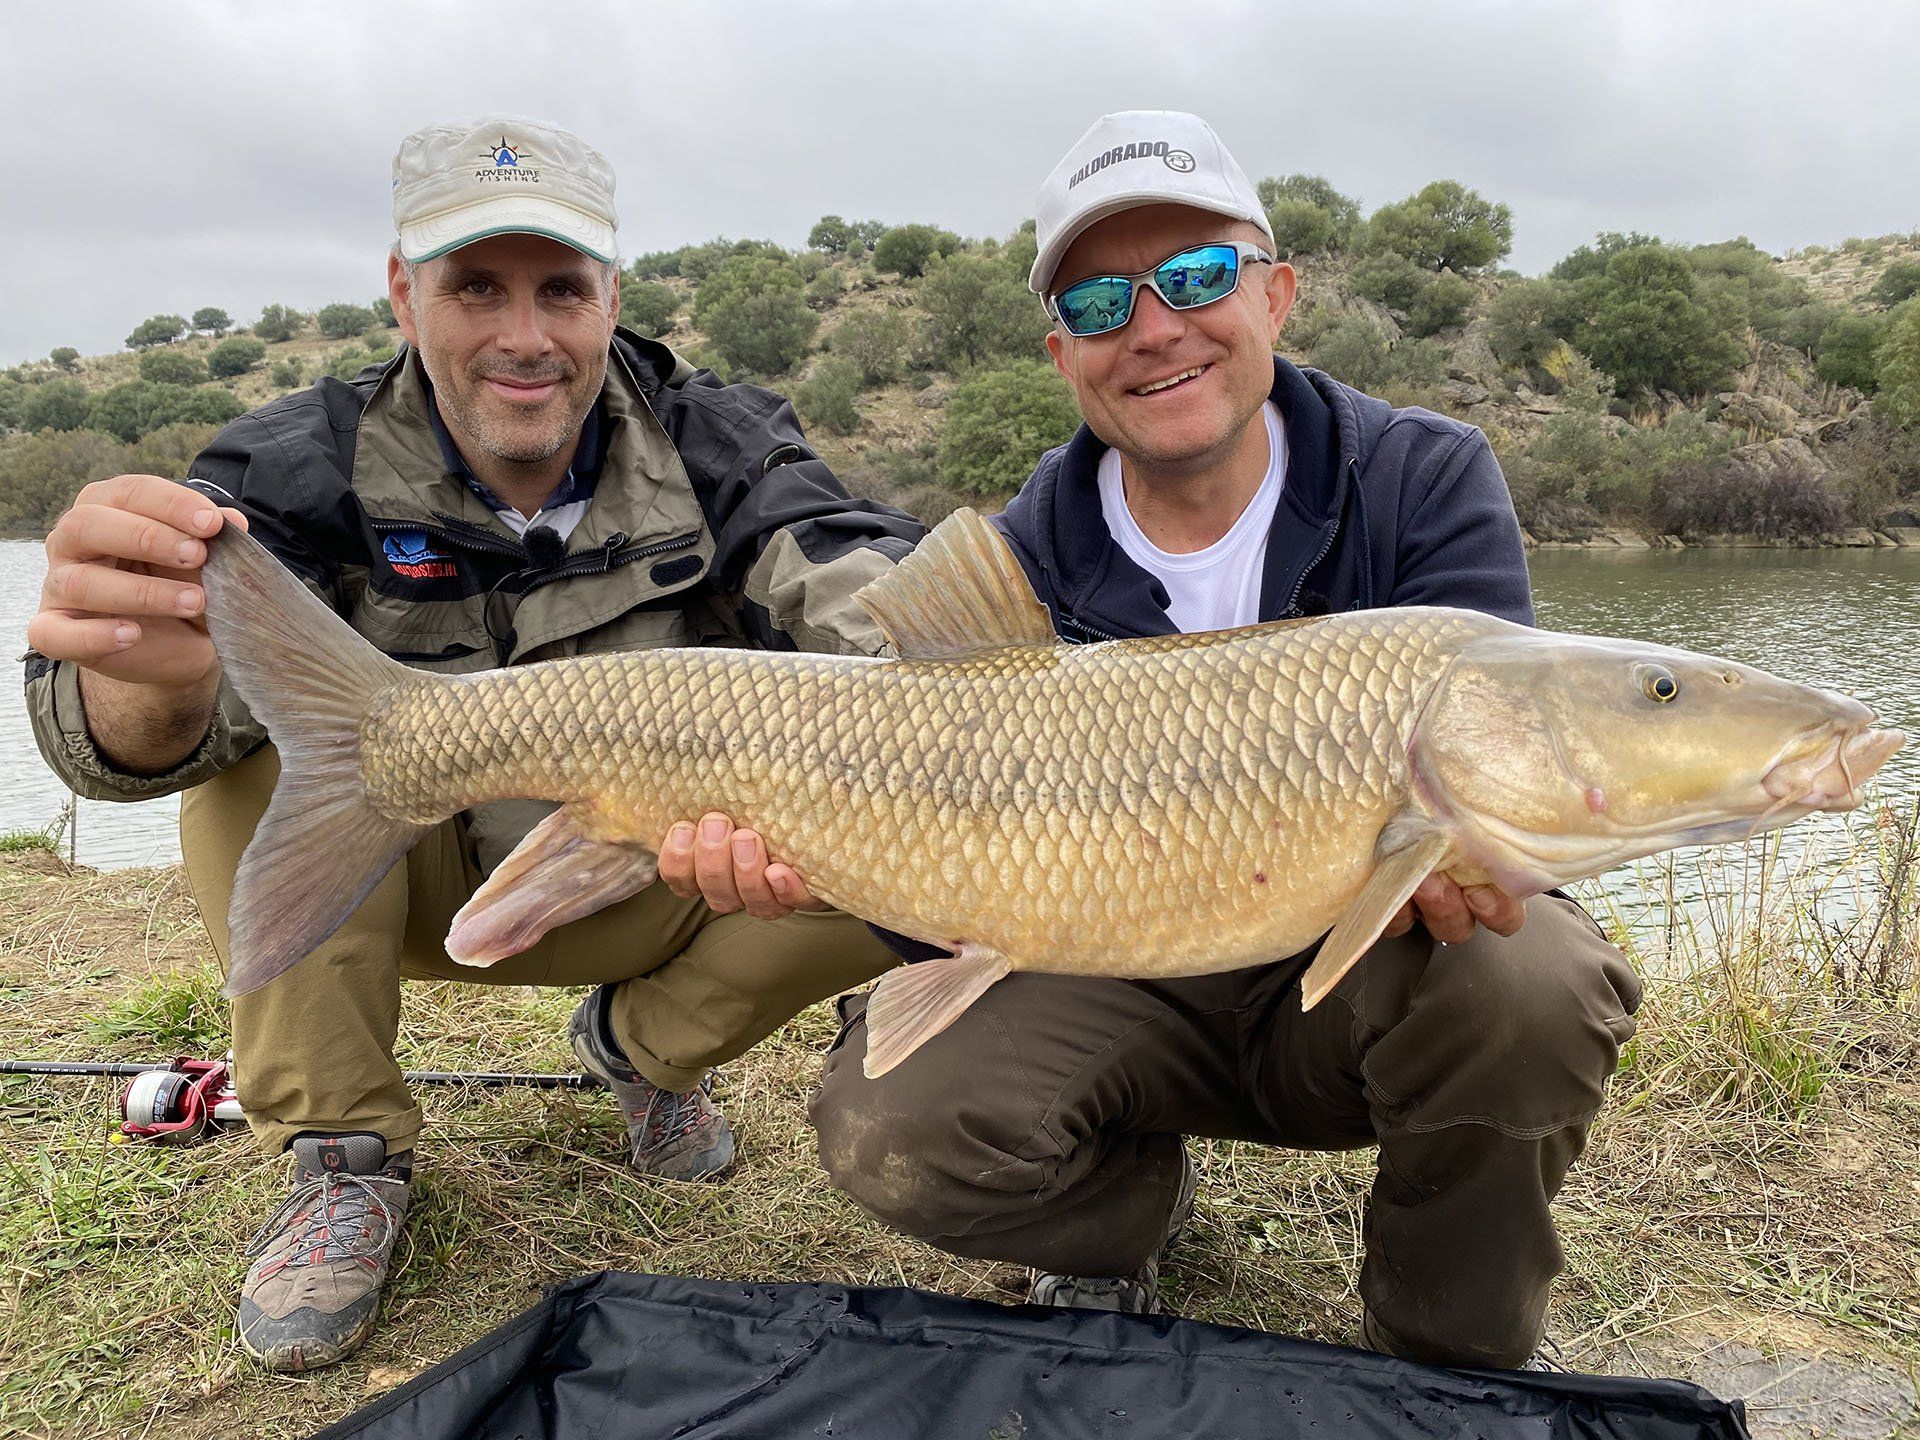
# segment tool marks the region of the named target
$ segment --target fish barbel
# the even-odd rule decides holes
[[[592,655],[454,677],[413,670],[378,653],[247,535],[223,530],[205,568],[210,632],[228,674],[280,749],[283,776],[240,864],[230,912],[230,995],[263,985],[321,944],[427,830],[475,804],[514,797],[559,801],[457,914],[446,944],[455,960],[484,966],[654,881],[658,841],[673,822],[716,809],[753,830],[829,904],[953,953],[884,976],[869,1007],[869,1074],[891,1069],[1011,969],[1126,977],[1191,975],[1272,962],[1324,940],[1303,982],[1304,1004],[1317,1004],[1432,871],[1526,896],[1665,848],[1735,840],[1862,799],[1860,787],[1905,740],[1857,701],[1727,661],[1655,645],[1538,631],[1464,609],[1408,607],[1080,647],[1062,644],[1002,536],[971,511],[958,512],[860,598],[899,652],[892,659],[707,648]]]

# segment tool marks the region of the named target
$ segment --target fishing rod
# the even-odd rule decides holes
[[[121,1134],[125,1139],[165,1144],[188,1144],[200,1138],[212,1123],[243,1120],[244,1112],[236,1093],[230,1061],[182,1057],[166,1063],[75,1062],[0,1060],[0,1075],[31,1075],[47,1077],[126,1078],[129,1082],[120,1096]],[[590,1089],[603,1087],[598,1077],[580,1073],[409,1071],[402,1074],[408,1083],[489,1088]]]

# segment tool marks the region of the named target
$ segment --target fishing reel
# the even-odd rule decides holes
[[[129,1139],[162,1144],[185,1145],[198,1141],[213,1123],[242,1119],[242,1111],[233,1087],[230,1065],[224,1061],[180,1057],[167,1066],[141,1070],[130,1081],[121,1096],[122,1134]]]

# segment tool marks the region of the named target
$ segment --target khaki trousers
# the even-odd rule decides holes
[[[423,1119],[394,1058],[402,976],[520,985],[614,985],[612,1029],[636,1069],[663,1089],[689,1090],[710,1066],[736,1058],[807,1005],[865,981],[898,962],[861,922],[841,913],[799,913],[774,923],[715,912],[656,883],[618,904],[554,930],[532,949],[483,970],[455,964],[441,945],[452,917],[483,879],[457,818],[429,833],[327,942],[272,982],[233,1001],[234,1064],[239,1096],[257,1138],[276,1154],[301,1132],[379,1132],[393,1153],[413,1146]],[[239,858],[265,808],[279,771],[277,752],[268,747],[182,795],[181,845],[190,885],[224,968],[227,963],[227,910]]]
[[[1181,1181],[1184,1135],[1258,1141],[1310,1151],[1379,1146],[1379,1168],[1368,1205],[1360,1296],[1396,1350],[1435,1363],[1518,1365],[1541,1340],[1550,1284],[1565,1263],[1548,1206],[1582,1147],[1642,995],[1629,964],[1573,902],[1544,895],[1527,902],[1526,926],[1511,939],[1482,930],[1462,944],[1439,947],[1423,928],[1378,943],[1313,1012],[1302,1012],[1299,981],[1309,957],[1216,975],[1144,983],[1018,972],[993,986],[947,1030],[881,1079],[863,1077],[865,997],[850,997],[812,1109],[822,1162],[833,1182],[879,1218],[948,1252],[1077,1275],[1112,1276],[1136,1270],[1162,1243]]]

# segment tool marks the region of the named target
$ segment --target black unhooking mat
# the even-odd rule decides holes
[[[824,1284],[745,1284],[603,1271],[559,1285],[541,1305],[329,1429],[315,1440],[713,1440],[717,1437],[855,1437],[859,1440],[1079,1440],[1083,1437],[1313,1437],[1532,1437],[1536,1440],[1745,1440],[1743,1409],[1684,1382],[1437,1369],[1249,1330],[1168,1318],[1009,1307],[901,1288],[853,1288]]]

